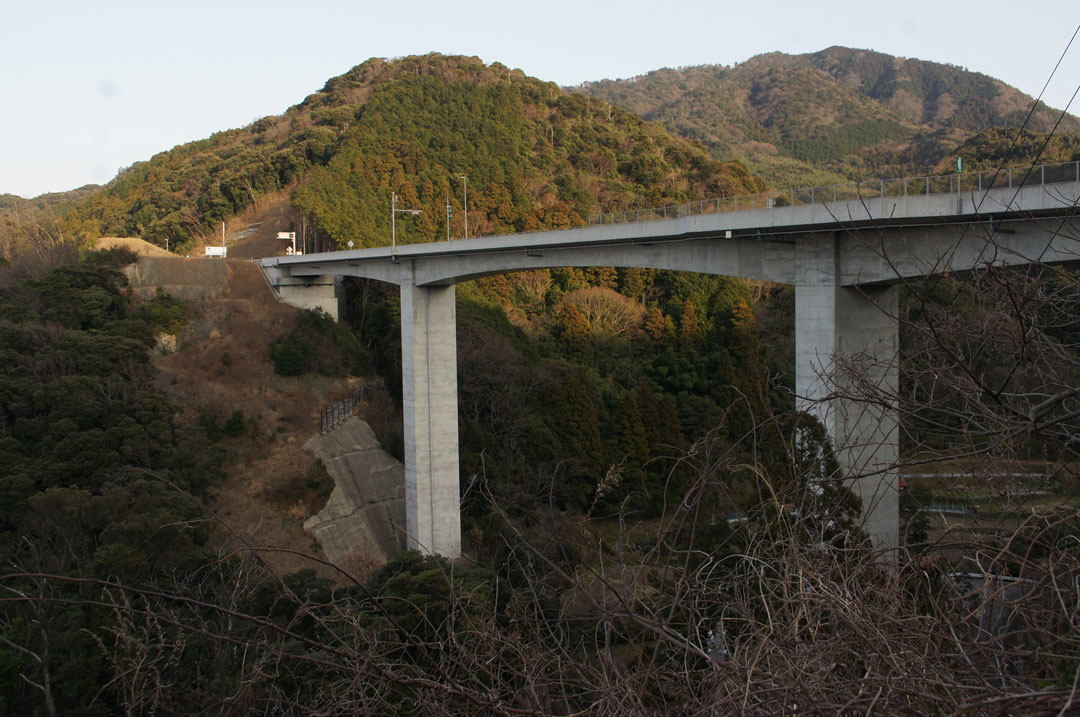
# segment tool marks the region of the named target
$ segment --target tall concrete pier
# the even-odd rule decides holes
[[[671,213],[678,218],[625,222],[615,219],[586,228],[262,260],[262,268],[281,300],[339,315],[341,277],[354,276],[399,284],[401,291],[408,545],[452,558],[460,554],[459,486],[454,285],[465,280],[512,271],[573,266],[613,266],[695,271],[792,284],[796,292],[796,390],[798,407],[819,417],[835,444],[839,464],[863,503],[864,525],[880,549],[898,545],[898,417],[893,402],[899,383],[897,285],[907,279],[996,265],[1080,263],[1080,163],[1069,163],[1052,169],[1067,178],[1034,185],[991,189],[965,192],[933,193],[908,194],[909,182],[903,179],[903,195],[890,195],[882,181],[879,196],[792,206],[723,211],[721,203],[694,202]]]
[[[458,417],[455,286],[418,287],[410,283],[401,283],[401,318],[406,507],[409,547],[432,553],[456,557],[461,551],[459,503]]]

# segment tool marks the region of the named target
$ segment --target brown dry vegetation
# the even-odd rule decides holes
[[[295,310],[276,301],[257,266],[249,261],[229,260],[227,284],[221,297],[191,301],[191,322],[178,339],[176,352],[155,357],[160,388],[182,404],[192,430],[199,430],[199,414],[210,414],[221,423],[240,410],[247,422],[244,436],[223,438],[229,450],[225,480],[215,489],[212,509],[222,521],[214,537],[219,545],[236,549],[249,545],[321,555],[318,545],[302,528],[303,520],[321,508],[329,491],[329,477],[302,445],[317,428],[318,413],[325,404],[348,392],[347,380],[318,377],[284,377],[274,374],[268,343],[285,331]],[[274,569],[286,573],[314,565],[292,553],[263,552]],[[212,259],[190,259],[192,263],[217,261]]]
[[[123,248],[131,251],[140,256],[165,257],[175,256],[166,250],[134,237],[102,237],[95,242],[94,248],[98,250],[105,250],[115,248]]]
[[[278,232],[291,231],[297,215],[290,202],[291,187],[275,192],[260,195],[255,203],[233,217],[225,226],[230,259],[255,259],[270,256],[284,255],[288,242],[275,238]],[[220,223],[214,231],[199,237],[194,251],[197,256],[204,256],[204,246],[221,244]],[[244,233],[243,239],[236,237]]]

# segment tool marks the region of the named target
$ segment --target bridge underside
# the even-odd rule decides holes
[[[449,557],[460,555],[459,485],[454,284],[470,278],[513,271],[570,266],[615,266],[685,270],[792,283],[796,290],[796,389],[798,407],[820,418],[834,442],[840,467],[863,502],[864,525],[878,548],[889,549],[898,545],[898,418],[892,402],[898,391],[897,282],[946,271],[967,271],[991,264],[1064,263],[1080,260],[1077,239],[1080,229],[1075,219],[1010,219],[997,221],[937,222],[860,229],[842,228],[827,231],[795,229],[740,236],[695,224],[691,232],[626,237],[621,234],[592,244],[574,239],[514,246],[501,240],[456,242],[436,250],[430,246],[334,253],[279,264],[264,262],[264,269],[282,299],[309,307],[324,301],[336,316],[341,277],[354,276],[392,282],[400,285],[409,546]],[[320,295],[305,297],[305,286]]]

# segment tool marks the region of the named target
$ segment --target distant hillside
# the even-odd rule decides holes
[[[0,262],[8,261],[32,248],[55,244],[64,241],[62,222],[78,204],[101,188],[97,185],[86,185],[77,189],[66,192],[44,194],[30,199],[11,194],[0,194]]]
[[[0,210],[13,210],[19,207],[27,207],[35,209],[52,209],[63,214],[99,189],[101,185],[90,184],[68,191],[42,194],[30,199],[11,194],[0,194]]]
[[[403,207],[423,210],[419,217],[400,217],[399,236],[412,243],[446,237],[446,202],[452,204],[451,235],[464,234],[464,196],[466,175],[470,235],[575,225],[591,213],[760,190],[765,185],[737,162],[718,162],[699,147],[629,112],[579,94],[571,94],[498,64],[486,65],[476,58],[429,55],[388,61],[374,58],[327,82],[326,86],[283,114],[172,149],[133,166],[83,203],[64,225],[73,233],[90,238],[102,235],[140,236],[154,244],[176,246],[211,230],[217,222],[258,203],[261,196],[283,189],[294,190],[294,203],[329,248],[351,241],[363,247],[390,243],[390,196],[396,192]]]
[[[667,127],[673,133],[701,141],[717,159],[742,159],[776,186],[805,185],[838,179],[932,172],[948,163],[958,147],[984,132],[1022,125],[1034,99],[991,77],[953,66],[856,49],[833,47],[813,54],[791,55],[769,52],[732,67],[706,66],[659,70],[634,78],[586,83],[572,90],[616,104]],[[1025,127],[1035,135],[1051,132],[1061,113],[1040,104]],[[1068,114],[1056,131],[1067,134],[1080,133],[1080,120]],[[1070,159],[1070,149],[1054,145],[1061,152],[1048,154],[1046,160]]]

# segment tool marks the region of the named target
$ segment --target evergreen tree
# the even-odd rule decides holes
[[[698,315],[697,309],[693,301],[687,299],[683,302],[682,311],[679,322],[679,336],[680,344],[686,349],[692,349],[697,347],[701,340],[703,334],[702,325]]]
[[[644,327],[646,335],[654,342],[658,343],[668,338],[667,324],[665,322],[665,317],[658,306],[651,306],[647,312]]]

